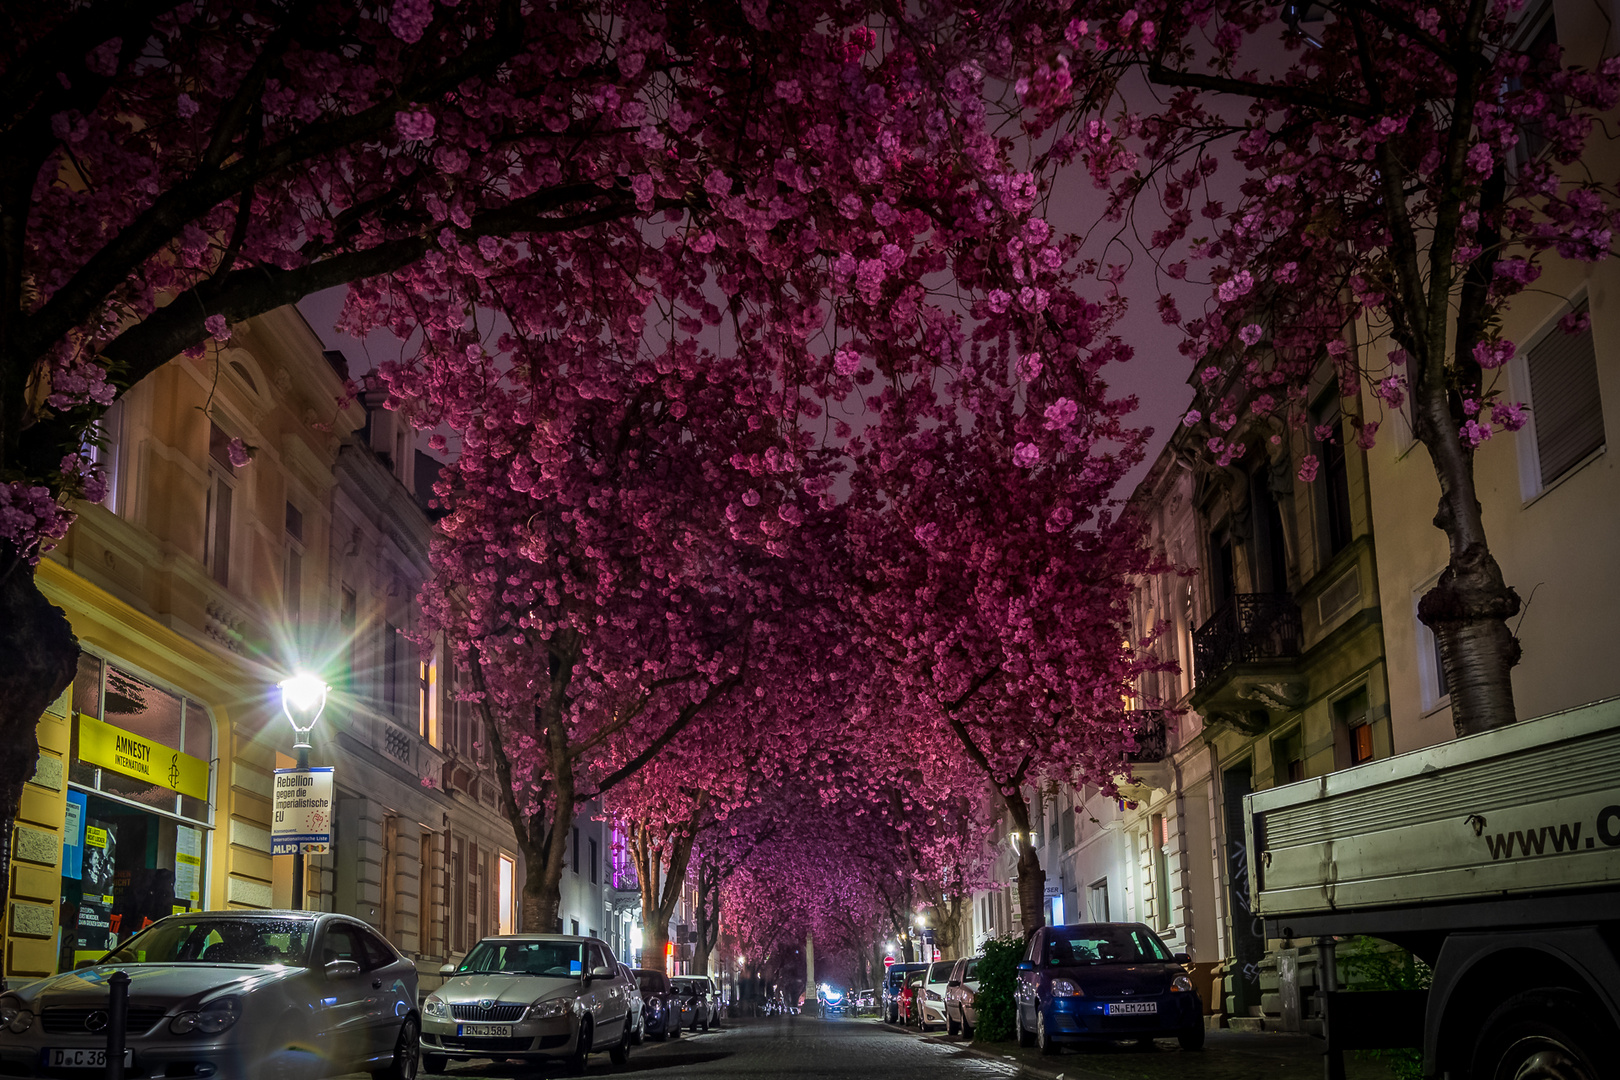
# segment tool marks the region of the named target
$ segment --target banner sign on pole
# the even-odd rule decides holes
[[[276,769],[274,778],[271,839],[273,855],[298,853],[301,844],[305,853],[311,853],[311,846],[320,845],[320,852],[332,843],[334,767],[313,767],[305,769]]]

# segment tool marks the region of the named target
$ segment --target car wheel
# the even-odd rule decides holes
[[[681,1034],[678,1018],[669,1029],[669,1034],[671,1038],[679,1038]]]
[[[1177,1037],[1181,1048],[1186,1051],[1202,1051],[1205,1041],[1205,1029],[1201,1015],[1195,1023],[1179,1032]]]
[[[427,1074],[443,1074],[448,1066],[448,1059],[444,1055],[424,1054],[422,1060],[422,1071]]]
[[[568,1064],[573,1072],[583,1072],[586,1067],[589,1055],[592,1050],[593,1029],[591,1020],[587,1017],[582,1020],[574,1051],[568,1058]]]
[[[1613,1047],[1620,1037],[1607,1017],[1586,1007],[1580,995],[1562,988],[1543,988],[1516,995],[1494,1010],[1481,1029],[1485,1033],[1477,1045],[1470,1076],[1482,1080],[1612,1080],[1616,1073],[1599,1063],[1613,1059],[1599,1054],[1600,1047]]]
[[[710,1018],[705,1014],[701,1027],[701,1032],[707,1033],[710,1029]]]
[[[644,1015],[638,1016],[632,1042],[636,1045],[642,1045],[646,1039],[645,1024],[645,1019]]]
[[[950,1017],[947,1011],[946,1028],[947,1036],[955,1037],[959,1032],[960,1026],[956,1020]]]
[[[418,1072],[420,1045],[420,1032],[417,1020],[408,1016],[402,1025],[394,1047],[393,1056],[387,1067],[371,1072],[375,1080],[415,1080]]]
[[[1047,1028],[1043,1011],[1037,1011],[1036,1043],[1041,1053],[1048,1056],[1057,1055],[1061,1050],[1060,1045],[1053,1041]]]
[[[1025,1048],[1029,1048],[1035,1046],[1035,1036],[1023,1027],[1021,1010],[1017,1013],[1016,1020],[1017,1033],[1019,1045]]]
[[[962,1031],[964,1038],[972,1039],[974,1034],[974,1029],[972,1025],[966,1021],[965,1016],[962,1022]]]
[[[617,1066],[625,1065],[629,1061],[632,1038],[630,1026],[627,1016],[622,1036],[619,1041],[609,1052],[611,1062]]]

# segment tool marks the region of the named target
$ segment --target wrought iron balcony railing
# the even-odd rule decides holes
[[[1297,657],[1301,652],[1302,633],[1300,609],[1290,594],[1283,593],[1236,594],[1193,634],[1196,685],[1201,688],[1217,679],[1234,664]]]
[[[1126,715],[1129,720],[1135,721],[1136,749],[1127,755],[1127,760],[1138,765],[1163,761],[1168,753],[1166,716],[1161,710],[1129,710]]]

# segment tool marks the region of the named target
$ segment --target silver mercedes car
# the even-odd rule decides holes
[[[492,937],[479,941],[458,966],[445,965],[446,982],[423,1003],[422,1047],[426,1072],[441,1073],[449,1062],[483,1058],[538,1060],[563,1057],[582,1067],[590,1052],[608,1050],[614,1065],[627,1063],[633,1036],[632,995],[636,985],[626,976],[606,943],[592,937],[535,934]]]
[[[93,1076],[105,1073],[110,977],[120,970],[129,975],[125,1077],[316,1078],[364,1069],[389,1080],[415,1080],[418,1060],[419,1020],[416,1008],[416,968],[368,926],[347,916],[318,913],[233,911],[171,915],[136,933],[98,963],[0,995],[0,1074],[16,1076]]]

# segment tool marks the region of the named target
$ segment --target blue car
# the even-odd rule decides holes
[[[1039,1046],[1043,1053],[1057,1054],[1065,1044],[1124,1039],[1178,1038],[1183,1049],[1199,1050],[1204,1042],[1203,1006],[1183,965],[1189,961],[1185,953],[1172,955],[1148,926],[1135,923],[1097,923],[1046,927],[1036,932],[1018,969],[1015,1018],[1021,1045]]]

